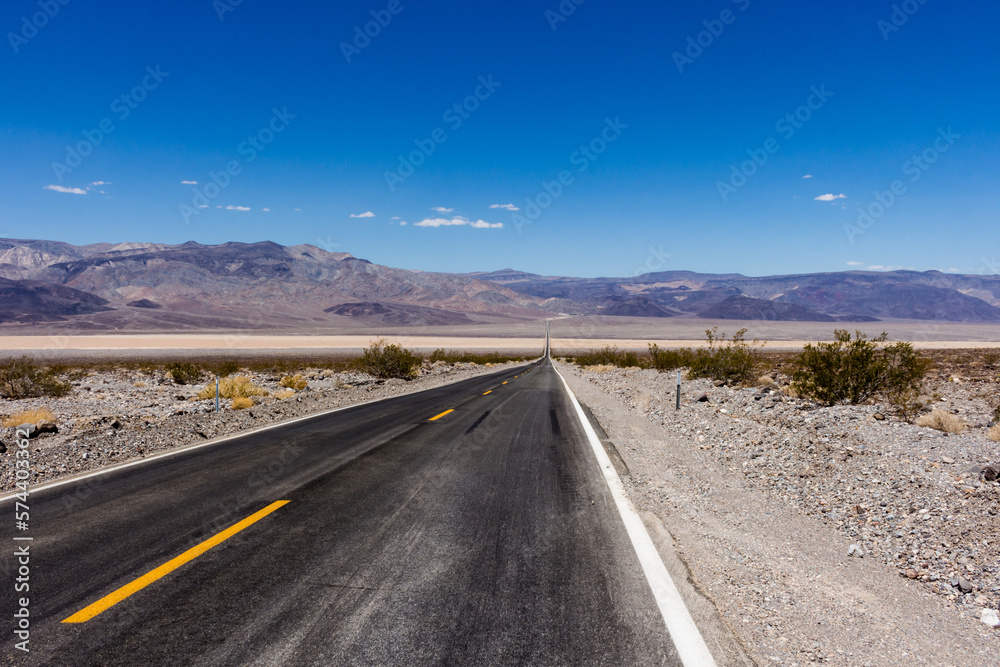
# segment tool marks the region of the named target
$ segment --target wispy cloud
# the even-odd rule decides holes
[[[809,179],[813,178],[813,175],[809,174],[807,174],[801,177],[804,179]]]
[[[227,210],[246,212],[251,211],[251,207],[228,205],[224,208]]]
[[[466,226],[479,229],[494,228],[503,228],[503,223],[491,223],[481,220],[472,221],[462,216],[456,216],[452,218],[428,218],[414,224],[415,226],[424,227]]]
[[[58,185],[46,185],[43,189],[51,190],[57,192],[70,194],[85,195],[87,194],[87,190],[79,188],[71,187],[66,187]]]
[[[91,183],[91,185],[96,186],[107,185],[111,185],[112,183],[111,182],[103,181],[95,181]]]
[[[271,212],[271,210],[272,209],[264,207],[266,208],[262,208],[261,211],[266,212]]]
[[[511,203],[509,204],[496,204],[490,205],[490,209],[502,209],[510,211],[517,211],[521,209],[515,205]]]
[[[191,180],[183,180],[179,183],[186,185],[197,185],[198,183],[197,181]]]
[[[432,207],[430,210],[441,213],[451,213],[455,210],[453,208],[439,207]]]
[[[376,217],[374,213],[370,211],[368,211],[358,214],[350,214],[350,218],[372,218]]]
[[[849,266],[853,267],[864,266],[865,262],[853,261],[849,261],[846,263],[848,267]]]
[[[819,201],[830,202],[838,199],[842,199],[846,198],[846,194],[841,194],[837,195],[830,193],[832,194],[824,194],[814,198],[815,200]]]

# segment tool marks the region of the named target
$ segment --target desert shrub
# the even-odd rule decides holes
[[[1000,423],[1000,404],[998,404],[994,409],[992,414],[992,418],[994,422]]]
[[[621,368],[638,367],[644,366],[637,353],[633,351],[621,351],[615,346],[606,346],[599,350],[591,350],[586,353],[576,356],[574,360],[576,364],[583,367],[596,366],[612,366]]]
[[[750,343],[745,340],[747,330],[743,328],[736,332],[730,341],[726,341],[726,333],[718,334],[717,326],[705,331],[708,349],[700,349],[695,352],[690,364],[690,376],[694,378],[707,378],[724,381],[729,384],[747,384],[754,380],[761,365],[760,355],[757,349],[763,346],[754,338]]]
[[[283,400],[292,397],[297,393],[291,389],[284,389],[284,390],[274,393],[273,397],[278,400]]]
[[[961,434],[966,430],[967,424],[959,417],[948,412],[938,409],[934,409],[931,413],[923,415],[917,419],[916,424],[922,427],[927,427],[944,432],[954,434]]]
[[[529,358],[522,355],[509,355],[494,351],[490,352],[471,352],[451,351],[440,348],[433,351],[429,357],[429,361],[432,363],[440,361],[448,363],[474,363],[479,365],[496,364],[524,361]]]
[[[22,424],[29,423],[35,424],[36,426],[44,422],[54,422],[56,418],[54,414],[48,409],[42,408],[30,410],[20,412],[3,418],[2,425],[6,427],[14,428]]]
[[[231,399],[238,398],[247,398],[255,396],[267,396],[268,392],[262,388],[253,384],[249,377],[241,376],[222,378],[219,384],[219,394],[221,398]],[[198,394],[198,399],[211,399],[215,397],[216,393],[216,387],[214,382],[209,382]]]
[[[282,387],[296,391],[304,390],[308,386],[308,382],[302,375],[298,374],[293,376],[286,376],[282,377],[279,383]]]
[[[234,360],[224,360],[211,363],[206,366],[207,370],[213,375],[223,378],[230,376],[236,373],[240,370],[240,364]]]
[[[44,396],[60,397],[68,394],[71,389],[71,385],[59,380],[54,369],[50,368],[43,369],[36,365],[31,357],[22,356],[16,359],[10,359],[0,362],[0,395],[6,398],[17,399]]]
[[[253,406],[253,400],[248,397],[238,396],[232,400],[231,406],[233,410],[238,410],[245,409],[249,408]]]
[[[991,427],[987,433],[987,438],[992,441],[1000,442],[1000,424],[996,424]]]
[[[648,367],[661,371],[667,371],[688,366],[692,363],[693,355],[689,349],[665,350],[660,350],[657,344],[649,344],[648,348],[649,354],[648,363]]]
[[[860,404],[879,396],[884,396],[895,404],[903,406],[913,401],[929,365],[928,361],[920,357],[909,343],[902,342],[886,345],[887,333],[869,340],[865,334],[856,330],[854,338],[845,330],[835,330],[835,341],[806,346],[796,361],[797,368],[793,374],[793,381],[800,394],[830,405],[839,403]]]
[[[422,358],[411,351],[396,344],[389,344],[380,338],[363,351],[362,356],[356,361],[358,370],[379,378],[391,378],[412,379],[416,374],[418,369],[422,362]]]
[[[192,363],[188,362],[174,362],[167,365],[166,369],[175,383],[179,385],[185,385],[198,383],[203,377],[203,372],[199,367]]]

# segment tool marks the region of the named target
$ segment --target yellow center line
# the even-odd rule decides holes
[[[493,390],[489,390],[485,392],[484,391],[483,395],[487,395],[493,392],[491,391]]]
[[[180,567],[290,502],[286,500],[280,500],[271,504],[227,529],[204,541],[130,583],[109,594],[62,621],[64,623],[80,623],[88,621],[118,603]]]
[[[453,409],[449,409],[429,419],[429,421],[434,421],[439,419],[445,416],[454,411]]]
[[[508,383],[508,381],[505,381],[501,383],[504,384],[504,385]]]

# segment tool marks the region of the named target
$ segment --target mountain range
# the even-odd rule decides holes
[[[843,272],[760,277],[671,271],[624,278],[583,278],[543,276],[509,269],[487,273],[455,274],[396,269],[311,245],[282,246],[272,242],[203,244],[105,243],[78,246],[56,241],[0,239],[0,326],[10,332],[28,325],[90,331],[117,330],[348,329],[352,327],[454,325],[537,320],[558,315],[596,315],[629,317],[838,322],[868,322],[888,319],[986,323],[1000,322],[1000,276],[947,274],[935,271]]]

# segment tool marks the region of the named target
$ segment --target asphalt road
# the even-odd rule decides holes
[[[406,396],[340,411],[31,495],[30,654],[15,650],[12,621],[19,593],[13,593],[13,502],[0,503],[6,590],[0,597],[6,660],[19,664],[100,665],[671,665],[680,663],[606,483],[558,377],[548,361]],[[266,507],[272,512],[83,622],[64,622],[109,595]]]

